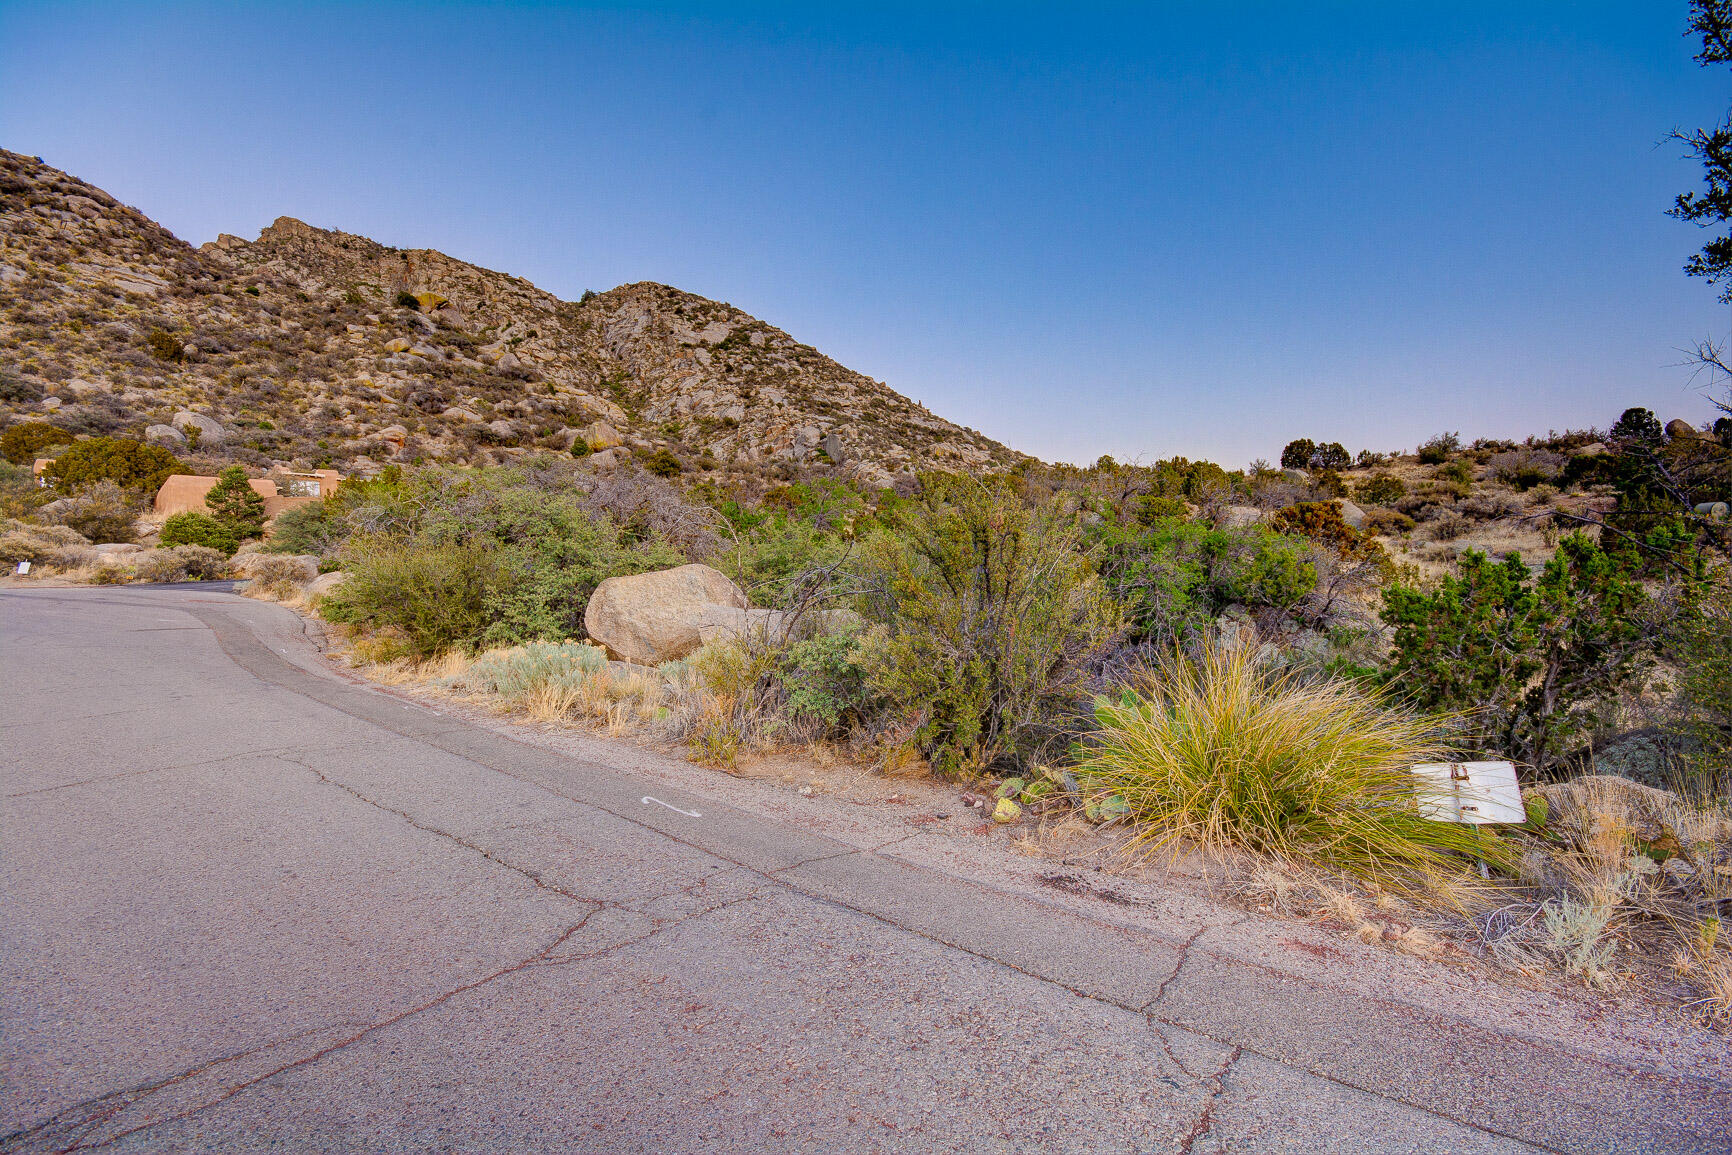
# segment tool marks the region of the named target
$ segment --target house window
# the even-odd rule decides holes
[[[293,497],[318,497],[320,493],[320,481],[315,478],[289,478],[287,482],[287,495]]]

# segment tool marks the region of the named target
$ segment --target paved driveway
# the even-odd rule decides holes
[[[865,1151],[1707,1151],[1732,1149],[1732,1099],[1722,1081],[1665,1062],[1630,1063],[1364,999],[1191,947],[1186,936],[1135,931],[660,786],[622,769],[533,747],[319,671],[293,614],[226,594],[196,590],[66,589],[0,592],[0,787],[0,1150]]]

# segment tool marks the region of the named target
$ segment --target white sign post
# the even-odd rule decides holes
[[[1431,819],[1468,824],[1521,824],[1527,819],[1513,763],[1495,762],[1440,763],[1414,765],[1413,772],[1422,782],[1419,803],[1420,814]],[[1482,877],[1489,877],[1489,867],[1481,860],[1480,867]]]

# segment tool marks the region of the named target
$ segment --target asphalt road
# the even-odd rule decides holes
[[[1134,932],[714,802],[647,785],[625,769],[562,757],[322,672],[286,610],[208,590],[46,589],[0,593],[0,788],[0,1150],[855,1151],[1295,1152],[1720,1151],[1732,1149],[1732,1094],[1716,1076],[1626,1063],[1336,992],[1192,948],[1184,937]]]

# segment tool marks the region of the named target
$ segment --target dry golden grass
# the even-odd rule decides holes
[[[1354,684],[1340,681],[1303,682],[1291,676],[1266,674],[1247,649],[1210,647],[1197,659],[1176,656],[1147,678],[1139,695],[1117,702],[1103,702],[1079,778],[1096,798],[1120,798],[1135,826],[1127,848],[1132,853],[1174,852],[1183,843],[1209,851],[1244,850],[1285,861],[1310,863],[1393,888],[1424,891],[1452,903],[1466,901],[1466,864],[1473,858],[1498,858],[1508,849],[1477,830],[1422,818],[1418,806],[1425,788],[1411,772],[1412,765],[1441,757],[1435,721],[1390,709]]]

